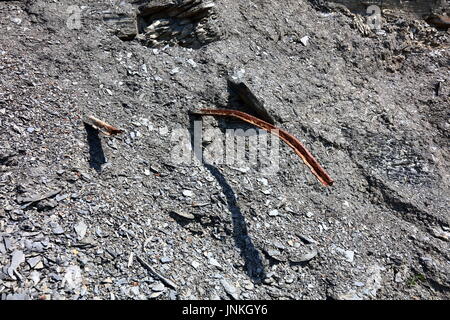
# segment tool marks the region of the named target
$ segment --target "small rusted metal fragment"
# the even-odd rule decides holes
[[[284,130],[278,128],[271,124],[253,116],[243,112],[234,110],[218,109],[201,109],[192,112],[193,114],[202,115],[224,116],[237,118],[244,121],[252,124],[277,136],[292,148],[297,155],[301,157],[305,164],[309,167],[311,171],[324,186],[331,186],[334,182],[332,178],[328,174],[321,166],[318,162],[299,140]]]
[[[435,27],[440,30],[448,30],[450,27],[450,17],[444,15],[430,14],[425,20],[427,23]]]
[[[93,116],[88,116],[84,118],[84,122],[98,129],[103,133],[106,135],[112,136],[115,135],[120,134],[124,132],[124,130],[120,129],[117,128],[103,121],[98,119]]]

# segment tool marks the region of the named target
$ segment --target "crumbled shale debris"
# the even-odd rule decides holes
[[[150,1],[37,0],[29,1],[0,1],[0,177],[0,299],[90,300],[95,299],[181,299],[449,299],[450,293],[448,250],[450,228],[448,222],[449,167],[448,146],[449,127],[447,102],[450,90],[447,67],[449,33],[436,28],[423,19],[391,14],[383,16],[381,33],[364,34],[354,27],[354,17],[339,10],[324,10],[311,6],[313,0],[215,1],[219,23],[230,36],[193,50],[165,40],[163,48],[148,48],[139,43],[137,21],[139,6]],[[190,163],[171,161],[173,133],[181,133],[179,156],[193,143],[190,134],[198,118],[189,116],[187,111],[207,108],[252,111],[247,102],[227,86],[227,76],[246,84],[279,126],[300,139],[336,181],[332,188],[322,188],[297,156],[275,136],[256,130],[257,138],[271,146],[280,141],[277,167],[264,166],[265,159],[274,155],[269,148],[257,164],[202,163],[192,156]],[[225,138],[230,128],[237,148],[241,128],[250,147],[254,125],[230,118],[204,117],[202,123],[204,160],[216,142],[206,132],[218,129],[218,137]],[[83,123],[83,115],[92,115],[126,131],[110,137]],[[82,8],[81,30],[64,27],[69,5]],[[108,18],[120,13],[123,24]],[[130,33],[128,41],[118,38]]]
[[[150,2],[139,7],[138,22],[138,29],[139,33],[138,37],[145,46],[154,47],[162,46],[166,44],[178,44],[185,47],[189,47],[198,48],[208,43],[218,40],[220,36],[218,29],[214,27],[216,17],[214,13],[214,3],[200,0],[188,0],[184,1],[160,1]]]
[[[161,0],[157,1],[140,1],[135,3],[134,9],[130,9],[124,12],[114,13],[106,13],[104,17],[105,21],[113,26],[115,34],[123,40],[132,40],[136,38],[144,45],[150,47],[160,47],[167,44],[172,45],[177,44],[184,47],[199,48],[204,45],[220,39],[221,34],[217,19],[215,12],[215,4],[213,1],[193,0],[182,0],[178,1],[166,0]]]

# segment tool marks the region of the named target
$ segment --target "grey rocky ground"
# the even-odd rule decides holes
[[[421,20],[390,13],[384,16],[379,34],[365,28],[361,18],[341,8],[330,10],[314,1],[298,0],[218,0],[201,20],[176,21],[169,25],[175,36],[151,27],[149,33],[129,36],[136,8],[146,1],[29,0],[0,2],[0,299],[446,299],[450,298],[449,221],[450,162],[449,145],[449,32],[437,30]],[[336,181],[331,188],[322,187],[297,156],[286,145],[280,144],[279,171],[271,174],[257,165],[203,164],[196,160],[174,164],[171,157],[174,146],[171,133],[177,129],[192,132],[194,119],[187,112],[200,107],[242,107],[227,90],[227,76],[240,77],[265,104],[279,126],[300,138]],[[121,136],[107,137],[84,125],[81,117],[88,113],[126,130]],[[240,122],[204,117],[203,129],[252,128]],[[80,9],[81,25],[71,19]],[[149,265],[159,276],[144,267]]]

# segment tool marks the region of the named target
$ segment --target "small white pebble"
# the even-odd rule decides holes
[[[309,42],[309,37],[307,36],[305,36],[301,38],[300,41],[304,46],[308,46]]]
[[[194,195],[194,193],[190,190],[183,190],[182,192],[183,196],[188,197],[193,197]]]
[[[170,72],[171,76],[172,75],[176,74],[180,72],[180,69],[177,67],[173,68]]]
[[[306,214],[305,214],[307,218],[311,218],[315,215],[311,212],[306,212]]]
[[[269,216],[278,216],[279,215],[279,211],[277,209],[273,209],[275,210],[271,210],[269,213]]]

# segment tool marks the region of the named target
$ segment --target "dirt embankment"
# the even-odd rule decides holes
[[[373,30],[365,17],[322,1],[289,0],[281,1],[107,1],[63,0],[56,2],[33,0],[25,1],[0,1],[0,220],[0,299],[348,299],[449,299],[449,121],[449,34],[422,20],[398,13],[393,9],[382,11],[379,28]],[[217,134],[201,139],[204,152],[221,150],[228,132],[237,142],[243,135],[267,137],[242,122],[204,117],[202,123],[188,112],[201,107],[249,110],[227,85],[228,76],[243,81],[262,102],[276,124],[301,140],[335,181],[334,186],[325,189],[290,148],[280,142],[276,170],[270,170],[264,157],[255,163],[200,162],[190,151],[196,126]],[[92,115],[126,131],[108,138],[82,122],[84,115]],[[173,162],[176,150],[189,155],[178,162]]]

